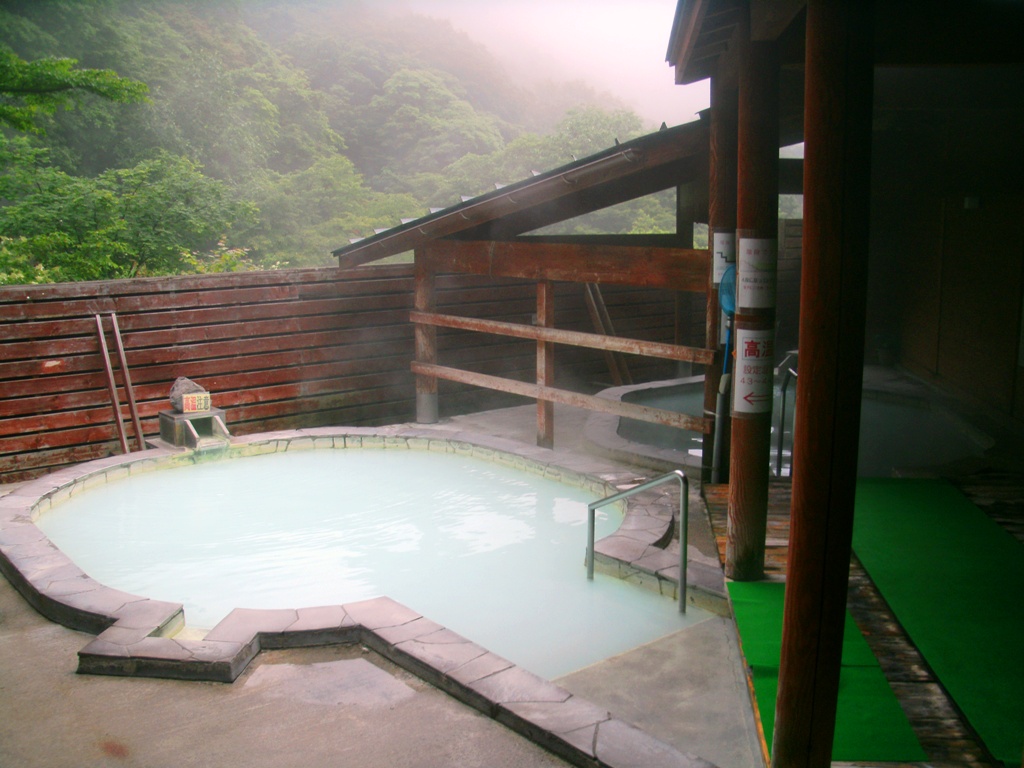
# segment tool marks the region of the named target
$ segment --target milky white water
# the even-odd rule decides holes
[[[290,608],[343,603],[387,595],[516,663],[546,677],[555,677],[668,634],[710,616],[693,606],[681,617],[674,601],[600,573],[589,583],[584,564],[587,504],[596,497],[578,488],[469,457],[412,450],[341,449],[278,453],[155,471],[82,493],[42,515],[37,524],[83,570],[102,584],[146,597],[183,603],[188,626],[211,628],[233,608]],[[598,538],[617,529],[622,515],[611,507],[598,511]]]

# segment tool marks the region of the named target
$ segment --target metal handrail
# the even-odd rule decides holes
[[[791,352],[785,358],[779,368],[785,368],[782,378],[779,409],[778,432],[776,450],[776,477],[782,477],[782,464],[784,433],[786,409],[786,396],[790,380],[798,378],[798,371],[789,363],[797,356]]]
[[[679,591],[679,611],[686,614],[687,562],[688,509],[688,479],[681,470],[675,470],[603,499],[588,504],[587,579],[593,581],[595,554],[595,528],[596,508],[623,500],[635,494],[662,484],[676,478],[680,484],[680,574],[678,587]]]

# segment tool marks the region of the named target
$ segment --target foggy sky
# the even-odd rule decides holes
[[[512,74],[527,80],[582,80],[599,92],[607,92],[640,115],[652,127],[664,122],[671,126],[696,119],[696,112],[709,106],[709,93],[707,81],[689,86],[674,85],[674,71],[665,60],[677,0],[394,0],[391,7],[450,20],[454,26],[490,49]]]

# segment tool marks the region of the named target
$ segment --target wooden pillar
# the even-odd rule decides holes
[[[414,255],[415,263],[414,308],[422,312],[433,312],[436,306],[435,291],[435,272],[421,252],[416,251]],[[437,378],[432,376],[416,375],[416,419],[418,423],[436,423],[439,419]],[[416,324],[414,332],[416,361],[420,363],[437,364],[436,326]]]
[[[679,247],[692,249],[694,245],[695,222],[704,218],[707,208],[706,201],[700,201],[699,191],[704,186],[691,182],[676,186],[676,235]],[[690,292],[676,291],[674,297],[674,343],[683,346],[694,346],[701,343],[694,338],[695,332],[691,322],[693,303],[699,296]],[[692,363],[677,361],[675,376],[680,378],[692,375]]]
[[[869,222],[869,176],[871,161],[872,55],[872,4],[842,0],[809,0],[807,13],[803,251],[799,348],[800,362],[797,392],[791,527],[779,687],[776,708],[772,766],[829,766],[834,732],[853,522],[863,361]]]
[[[553,402],[544,400],[537,400],[537,445],[543,447],[552,448],[554,444],[554,427]],[[537,283],[537,325],[543,327],[554,327],[554,296],[553,285],[549,280]],[[537,384],[541,386],[554,386],[554,343],[537,340]]]
[[[735,232],[736,228],[738,91],[735,82],[719,74],[711,79],[710,148],[708,223],[709,246],[711,250],[712,264],[707,291],[705,326],[706,348],[720,350],[714,363],[705,368],[704,413],[716,413],[723,366],[720,332],[722,320],[718,289],[723,262],[735,260]],[[719,482],[726,482],[728,477],[729,412],[727,399],[721,428],[710,434],[704,435],[702,453],[702,482],[711,482],[716,433],[721,436]]]
[[[726,564],[726,576],[738,581],[757,580],[763,577],[768,495],[774,346],[775,290],[777,266],[779,117],[778,112],[779,64],[774,42],[750,41],[747,34],[740,58],[738,116],[737,271],[737,308],[733,340],[736,353],[734,361]]]

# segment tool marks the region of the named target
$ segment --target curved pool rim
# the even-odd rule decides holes
[[[615,755],[658,754],[660,765],[692,767],[695,756],[683,753],[552,682],[514,664],[386,596],[349,604],[292,609],[236,609],[201,639],[177,635],[184,624],[182,606],[112,589],[88,577],[33,524],[37,516],[70,496],[117,479],[164,467],[194,464],[209,459],[209,451],[156,448],[70,466],[15,488],[0,498],[0,570],[25,599],[44,616],[70,628],[98,635],[79,651],[78,672],[232,683],[262,650],[358,643],[575,765],[621,765]],[[639,482],[635,468],[618,467],[594,457],[558,452],[496,437],[401,425],[381,428],[321,428],[267,433],[235,438],[218,452],[234,457],[286,451],[352,447],[389,450],[424,450],[466,454],[610,494]],[[673,493],[645,492],[630,499],[620,529],[597,543],[596,565],[602,570],[675,597],[679,573],[678,556],[667,551],[678,507]],[[724,578],[719,566],[692,560],[687,570],[689,602],[727,615]]]
[[[594,412],[588,415],[584,429],[584,442],[588,448],[613,460],[642,464],[666,471],[679,467],[697,470],[701,467],[701,457],[692,455],[684,451],[635,442],[622,437],[619,432],[620,415]],[[634,393],[689,385],[704,384],[702,375],[611,387],[600,391],[597,396],[611,400],[622,401]]]
[[[38,516],[67,498],[107,482],[165,467],[190,465],[217,457],[240,457],[285,451],[356,448],[390,450],[422,450],[472,456],[587,489],[600,498],[638,481],[635,472],[591,457],[562,453],[490,436],[449,432],[409,425],[383,428],[322,428],[259,434],[237,438],[220,451],[196,451],[159,448],[102,459],[66,468],[22,485],[0,499],[0,569],[31,605],[51,620],[98,636],[79,652],[79,672],[233,681],[262,649],[359,642],[375,647],[402,638],[395,648],[416,637],[426,647],[421,631],[442,632],[440,625],[386,597],[351,604],[292,609],[236,609],[201,639],[177,635],[184,626],[183,606],[109,588],[91,578],[53,544],[34,523]],[[679,573],[678,556],[665,550],[672,538],[676,508],[672,494],[639,494],[627,507],[620,529],[597,543],[596,567],[675,598]],[[724,609],[724,584],[720,570],[697,560],[688,567],[688,601],[721,613]]]
[[[864,399],[908,408],[934,411],[956,427],[965,445],[963,456],[982,455],[994,445],[994,438],[981,429],[971,424],[968,418],[923,385],[890,369],[868,366],[864,371],[863,394]],[[684,451],[630,440],[619,434],[620,417],[596,412],[588,416],[584,430],[585,445],[591,450],[616,461],[637,463],[666,470],[680,466],[696,469],[701,467],[702,457]],[[607,388],[598,393],[599,397],[620,401],[648,393],[663,389],[703,386],[704,375],[702,375]],[[932,465],[926,462],[892,469],[922,470]],[[772,439],[773,463],[775,454],[775,434]]]

